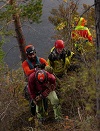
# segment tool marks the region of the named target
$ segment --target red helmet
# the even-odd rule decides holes
[[[31,54],[36,53],[36,51],[33,45],[28,45],[25,47],[25,51],[27,55]]]
[[[45,71],[43,70],[38,70],[36,73],[36,80],[41,83],[45,82],[47,79],[47,75]]]
[[[65,47],[64,44],[63,40],[57,40],[55,43],[55,48],[62,49]]]

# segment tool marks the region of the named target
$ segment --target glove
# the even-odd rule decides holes
[[[43,69],[44,69],[46,65],[45,64],[45,63],[41,64],[40,63],[40,68]]]
[[[71,55],[71,51],[67,50],[66,51],[67,56],[70,56]]]
[[[49,66],[45,66],[45,70],[51,74],[53,74],[53,68],[48,65]]]
[[[35,100],[36,102],[42,99],[42,95],[41,94],[37,96],[36,96]]]
[[[39,64],[35,64],[34,67],[35,68],[39,66]]]
[[[37,106],[37,104],[36,100],[32,99],[31,101],[31,105],[33,108],[36,104]]]
[[[44,69],[46,65],[45,64],[45,63],[41,64],[36,64],[35,63],[34,68],[39,68]]]

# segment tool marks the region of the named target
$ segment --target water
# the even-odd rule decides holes
[[[23,27],[23,31],[25,36],[26,42],[26,44],[31,43],[35,46],[37,53],[38,56],[43,57],[44,57],[46,60],[48,55],[50,51],[50,50],[53,46],[54,45],[54,41],[55,40],[51,39],[51,35],[52,37],[54,33],[54,28],[52,24],[48,21],[48,16],[50,16],[50,12],[52,8],[54,8],[58,7],[58,6],[61,1],[62,0],[43,0],[43,14],[42,19],[41,17],[42,23],[40,24],[31,24],[32,28],[29,27],[29,24],[24,25]],[[21,63],[20,58],[20,54],[18,46],[16,39],[15,39],[12,37],[10,37],[10,40],[5,43],[3,47],[3,51],[4,49],[5,53],[7,53],[4,59],[4,60],[10,68],[14,68],[14,69],[20,66],[19,62],[20,63]],[[80,2],[80,10],[82,7],[82,3],[83,3],[91,5],[94,3],[94,0],[79,0]]]

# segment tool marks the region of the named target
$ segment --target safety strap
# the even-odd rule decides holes
[[[32,63],[29,59],[26,59],[26,60],[28,63],[30,69],[34,69],[34,65]],[[36,64],[40,64],[39,57],[36,57]]]

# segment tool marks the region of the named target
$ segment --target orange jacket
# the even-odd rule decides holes
[[[22,67],[26,75],[27,76],[28,76],[32,73],[35,72],[35,68],[31,69],[30,68],[28,63],[26,59],[22,64]],[[47,66],[48,65],[47,61],[43,58],[39,58],[40,65],[41,64],[45,64]],[[34,62],[31,64],[35,65],[37,63]]]

